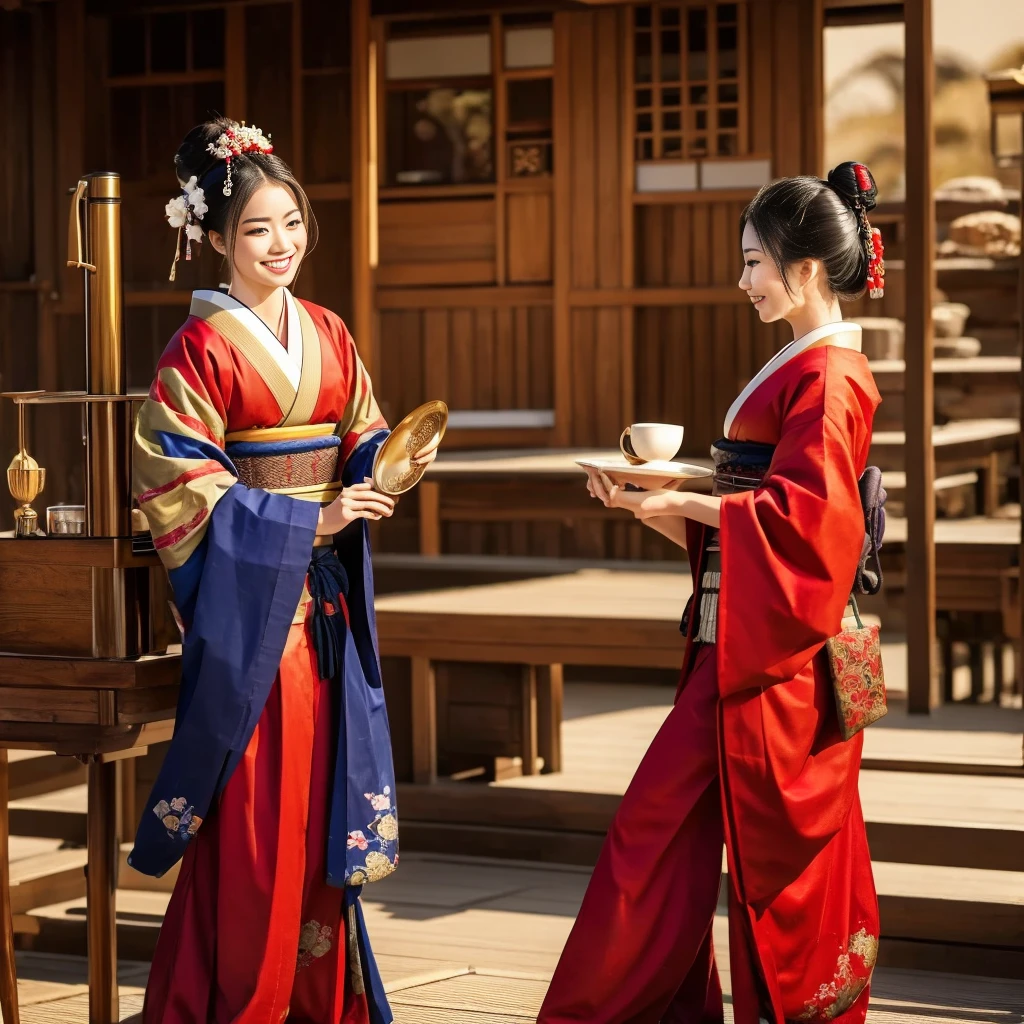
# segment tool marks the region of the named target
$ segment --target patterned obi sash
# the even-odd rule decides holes
[[[251,488],[258,488],[326,505],[335,499],[342,489],[342,484],[334,479],[337,472],[340,444],[335,423],[267,428],[257,428],[226,434],[225,452],[237,470],[240,482]],[[307,582],[293,619],[293,624],[304,622],[308,606],[314,598]],[[314,543],[317,548],[329,547],[333,539],[328,536],[319,536]]]
[[[712,446],[711,453],[715,468],[712,489],[713,495],[719,496],[758,489],[770,466],[775,447],[768,444],[737,442],[721,439]],[[716,639],[718,602],[721,585],[721,556],[718,530],[709,530],[702,558],[703,562],[695,639],[702,643],[714,643]]]
[[[297,488],[306,489],[331,485],[336,475],[341,439],[335,432],[336,424],[321,424],[290,427],[260,428],[229,433],[226,438],[226,453],[236,468],[240,481],[250,487],[288,493]]]
[[[710,453],[715,464],[712,493],[718,497],[759,488],[768,472],[775,449],[774,445],[751,442],[735,442],[724,439],[714,442]],[[878,593],[883,585],[879,554],[885,529],[885,509],[886,493],[881,484],[881,473],[876,467],[868,466],[859,481],[859,491],[865,518],[865,534],[852,593],[866,595]],[[721,555],[719,530],[708,530],[703,554],[697,626],[693,637],[700,643],[714,643],[716,639],[718,602],[721,585]],[[684,626],[688,627],[688,619],[684,615]]]

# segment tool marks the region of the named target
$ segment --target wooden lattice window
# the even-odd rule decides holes
[[[636,158],[640,161],[739,156],[746,153],[744,105],[745,3],[691,2],[662,2],[635,7],[635,108]]]

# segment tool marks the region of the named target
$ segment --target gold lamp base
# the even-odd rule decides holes
[[[15,537],[26,537],[34,535],[38,530],[38,514],[31,507],[31,503],[43,490],[45,483],[45,468],[39,467],[36,461],[22,448],[12,461],[7,471],[7,480],[10,493],[18,501],[24,504],[14,512]]]

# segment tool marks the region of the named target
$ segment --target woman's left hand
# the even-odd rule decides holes
[[[433,462],[436,458],[441,438],[439,434],[435,434],[431,440],[421,449],[412,456],[411,461],[414,466],[426,466]]]

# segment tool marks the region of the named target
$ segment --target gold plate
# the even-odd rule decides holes
[[[376,491],[396,497],[417,485],[427,467],[411,465],[411,456],[424,447],[436,435],[443,438],[448,420],[448,407],[443,401],[432,401],[422,405],[411,412],[392,430],[390,435],[380,447],[375,458],[372,476]]]

